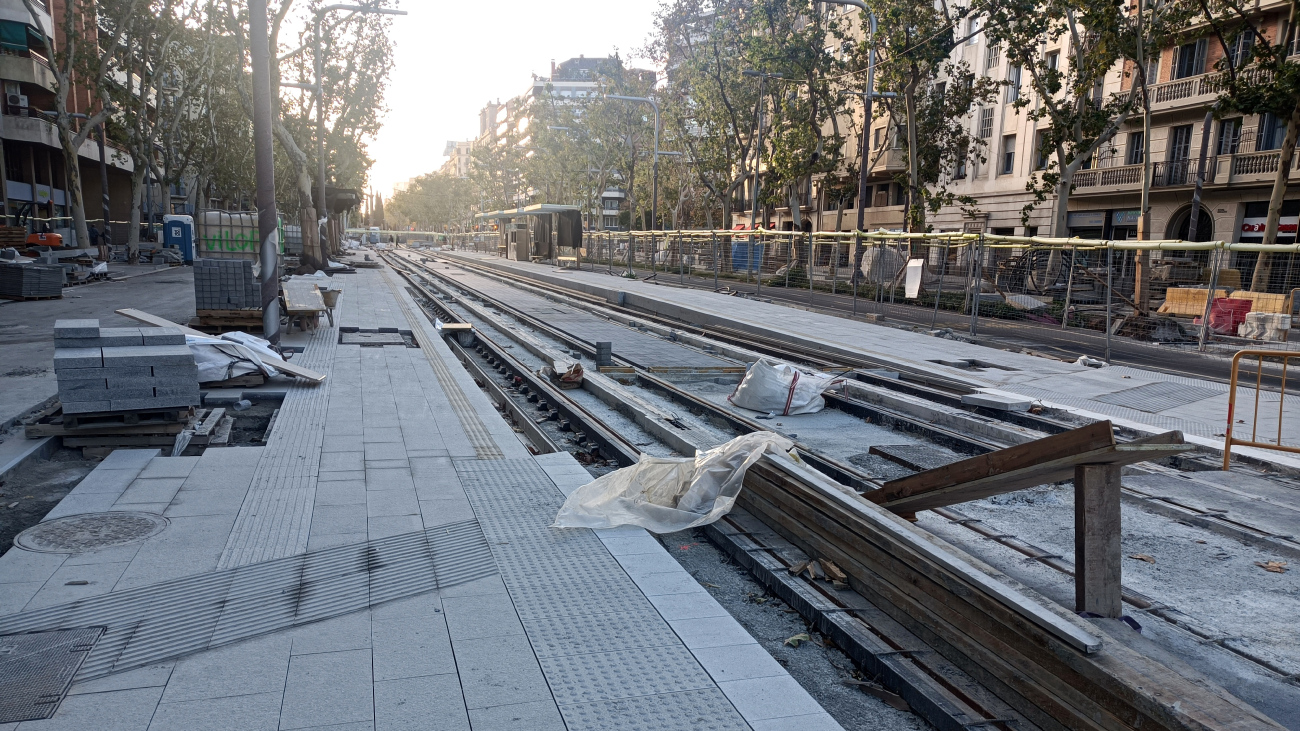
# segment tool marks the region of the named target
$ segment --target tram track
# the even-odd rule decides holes
[[[506,352],[504,346],[487,337],[485,361],[509,364],[505,375],[499,367],[470,369],[487,382],[493,380],[492,370],[517,387],[525,383],[529,393],[545,393],[549,405],[570,401],[568,418],[597,435],[602,457],[615,459],[621,466],[635,461],[641,450],[602,425],[600,416],[575,404],[567,395],[541,381],[526,365]],[[962,453],[981,454],[1007,445],[954,430],[942,428],[904,413],[841,394],[829,394],[828,405],[868,421],[913,433]],[[627,380],[707,419],[726,424],[735,434],[770,428],[693,394],[657,374],[623,364],[632,371]],[[1073,576],[1073,564],[1046,550],[997,529],[958,510],[949,508],[933,511],[946,520],[1061,573]],[[958,409],[960,401],[959,389],[918,379],[895,379],[853,369],[850,377],[867,386],[889,389]],[[408,256],[394,255],[387,257],[396,268],[410,267],[403,275],[443,317],[456,320],[459,316],[438,296],[450,290],[437,291],[428,285],[436,278],[444,287],[473,288]],[[876,488],[883,481],[795,439],[801,457],[817,471],[860,492]],[[1152,597],[1125,587],[1123,595],[1126,602],[1183,629],[1209,643],[1227,636]],[[1227,533],[1240,540],[1243,531],[1267,542],[1290,538],[1272,534],[1175,501],[1167,506],[1176,515],[1200,519],[1198,524],[1213,530],[1228,527]],[[529,328],[533,328],[576,351],[595,354],[590,345],[477,291],[475,296]],[[844,365],[813,354],[804,354],[732,334],[729,345],[826,368]],[[1058,432],[1073,426],[1051,418],[1022,413],[1017,425],[1045,434]],[[1265,659],[1223,644],[1219,645],[1272,672],[1285,676],[1287,669]],[[735,536],[728,538],[723,527],[709,531],[716,540],[731,542],[731,553],[737,550]],[[1128,489],[1125,498],[1149,503],[1160,498]],[[715,334],[704,328],[696,328],[698,337],[711,339]],[[457,354],[465,362],[475,359],[462,347]],[[786,595],[793,591],[781,577],[776,578]],[[606,303],[587,296],[587,304],[596,308]],[[681,323],[659,323],[678,332]],[[961,409],[983,418],[993,418],[972,409]],[[565,448],[552,439],[547,448]],[[573,293],[551,292],[550,296],[569,296]],[[457,260],[455,267],[472,269]],[[636,319],[650,319],[638,313]]]

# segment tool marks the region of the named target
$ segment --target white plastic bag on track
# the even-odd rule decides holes
[[[662,458],[643,455],[638,463],[604,475],[574,491],[559,510],[553,527],[609,528],[622,525],[635,525],[657,533],[674,532],[714,522],[729,512],[734,505],[748,468],[766,453],[788,460],[786,454],[794,444],[782,435],[764,431],[743,435],[690,458]]]

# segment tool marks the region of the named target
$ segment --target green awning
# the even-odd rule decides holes
[[[0,21],[0,48],[16,51],[28,51],[28,33],[26,24],[9,21]]]

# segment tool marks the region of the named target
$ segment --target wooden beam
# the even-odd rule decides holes
[[[1123,444],[1114,444],[1110,421],[1103,421],[1067,432],[957,462],[935,469],[887,482],[880,489],[865,494],[864,498],[898,513],[907,513],[947,506],[1035,486],[1072,479],[1076,466],[1083,464],[1105,464],[1124,465],[1168,457],[1193,449],[1194,445],[1184,443],[1180,432],[1171,432]]]
[[[1090,613],[1106,618],[1119,618],[1123,612],[1121,589],[1121,466],[1113,464],[1076,466],[1075,471],[1075,569],[1076,611]]]
[[[188,336],[211,338],[212,336],[137,309],[129,308],[124,308],[115,311],[119,315],[157,327],[170,327],[179,329]],[[280,359],[258,354],[259,358],[270,367],[287,374],[317,384],[324,383],[326,375],[291,363]]]

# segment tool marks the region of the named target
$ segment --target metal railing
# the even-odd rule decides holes
[[[1300,359],[1300,353],[1282,353],[1264,350],[1241,350],[1235,354],[1232,360],[1224,448],[1223,469],[1228,471],[1232,446],[1252,447],[1300,454],[1300,443],[1284,444],[1284,433],[1295,437],[1300,434],[1300,425],[1293,424],[1290,430],[1284,428],[1285,414],[1284,410],[1289,363],[1294,359]],[[1238,420],[1237,401],[1239,377],[1242,358],[1256,358],[1253,410],[1250,423],[1251,435],[1249,439],[1240,439],[1233,435],[1238,421],[1245,423],[1244,419]],[[1266,360],[1271,363],[1281,362],[1280,373],[1269,374],[1269,378],[1276,378],[1281,382],[1277,394],[1276,436],[1272,441],[1260,440],[1261,398],[1264,393],[1272,393],[1264,391],[1265,365]],[[1269,407],[1269,417],[1272,411]]]

